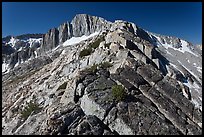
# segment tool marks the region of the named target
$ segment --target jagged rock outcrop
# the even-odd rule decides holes
[[[58,29],[59,31],[59,44],[61,44],[67,40],[68,39],[72,37],[72,36],[69,31],[70,29],[68,29],[69,24],[70,23],[66,24],[68,23],[63,23],[65,24],[60,25]],[[68,33],[69,32],[69,35]]]
[[[95,32],[104,30],[109,29],[112,23],[107,21],[104,19],[100,17],[92,16],[90,16],[86,14],[79,14],[75,16],[71,22],[73,30],[73,36],[78,37],[84,35],[90,35],[90,34]]]
[[[45,49],[48,50],[55,48],[58,44],[62,44],[64,42],[68,39],[72,37],[79,37],[84,35],[88,35],[87,36],[95,32],[98,32],[104,30],[109,29],[112,23],[107,21],[104,19],[100,17],[92,16],[85,14],[79,14],[75,16],[71,22],[63,23],[65,24],[60,25],[58,29],[54,28],[48,31],[50,32],[46,33],[43,39],[42,47],[47,46],[45,47],[50,47]]]
[[[159,36],[141,29],[133,23],[122,21],[117,21],[111,23],[101,18],[84,14],[79,14],[72,21],[61,25],[58,29],[54,28],[44,35],[42,44],[32,44],[31,48],[24,48],[21,50],[4,57],[3,62],[14,61],[16,62],[25,61],[2,75],[2,134],[12,134],[19,135],[23,134],[50,135],[159,135],[202,135],[202,77],[201,73],[202,67],[200,54],[196,51],[192,51],[189,43],[178,38]],[[68,39],[73,37],[76,42],[67,46],[64,42]],[[33,56],[33,59],[25,60],[25,58]],[[12,56],[12,60],[9,60],[8,56]],[[82,41],[79,36],[83,36]]]
[[[47,32],[49,33],[46,33],[43,37],[42,45],[41,46],[41,50],[44,52],[48,51],[55,48],[59,43],[59,31],[55,28],[51,29]]]

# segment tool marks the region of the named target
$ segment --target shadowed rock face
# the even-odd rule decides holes
[[[59,43],[59,31],[55,28],[51,29],[50,28],[49,32],[44,35],[42,44],[41,49],[44,53],[45,52],[55,48]]]
[[[67,39],[72,37],[72,35],[70,33],[70,24],[68,23],[69,24],[65,23],[61,25],[60,24],[58,31],[59,29],[59,44],[61,44],[67,40]]]
[[[4,50],[9,54],[3,55],[3,63],[8,63],[13,67],[9,72],[3,73],[2,82],[2,134],[13,134],[18,135],[25,134],[48,135],[200,135],[202,130],[202,111],[201,107],[202,85],[199,67],[201,62],[200,54],[195,51],[195,55],[189,52],[182,52],[177,49],[184,47],[183,41],[178,38],[159,36],[143,30],[132,23],[124,21],[116,21],[112,23],[101,18],[84,14],[79,14],[70,22],[65,23],[56,28],[50,29],[43,37],[41,43],[36,41],[29,47],[23,42],[18,41],[15,47],[11,46]],[[95,31],[100,33],[76,44],[68,46],[61,46],[69,38],[93,34]],[[180,62],[171,55],[176,55],[188,60]],[[167,48],[162,45],[158,44],[160,42],[172,44],[172,48]],[[81,54],[85,49],[90,50],[89,54]],[[16,66],[14,64],[25,61]],[[186,62],[192,63],[188,66]],[[194,69],[191,68],[193,62]],[[8,36],[5,40],[9,40]],[[25,47],[18,51],[21,47]],[[16,51],[12,52],[12,48]]]
[[[2,44],[2,54],[6,55],[10,55],[10,54],[14,53],[15,50],[10,46],[8,45],[9,46],[5,46],[5,44]]]

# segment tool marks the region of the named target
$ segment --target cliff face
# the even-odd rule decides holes
[[[79,14],[75,16],[71,22],[63,23],[65,24],[60,25],[58,29],[52,29],[47,33],[46,33],[44,38],[43,39],[42,47],[45,46],[47,46],[51,48],[52,49],[58,45],[58,44],[62,44],[64,42],[68,39],[72,37],[79,37],[85,35],[87,36],[95,32],[98,32],[107,29],[109,29],[112,23],[107,21],[104,19],[99,17],[87,15],[88,14]]]
[[[73,30],[73,36],[78,37],[84,35],[90,35],[92,33],[101,31],[107,29],[109,29],[112,23],[105,20],[105,19],[98,17],[94,16],[90,16],[86,14],[80,14],[76,16],[75,16],[73,20],[71,22]]]
[[[60,25],[58,29],[59,31],[59,44],[62,44],[63,43],[68,39],[72,37],[71,32],[71,28],[70,23],[65,23],[61,25]]]
[[[50,29],[49,32],[44,35],[43,38],[42,44],[40,49],[41,49],[44,54],[45,52],[55,48],[59,43],[59,31],[55,28],[52,29]]]
[[[163,36],[145,31],[137,26],[133,23],[118,20],[112,23],[101,18],[84,14],[79,14],[69,23],[65,23],[56,28],[50,30],[44,35],[40,46],[33,50],[34,58],[29,60],[27,58],[30,49],[20,51],[5,55],[4,62],[9,60],[17,62],[25,58],[25,62],[18,65],[6,73],[2,73],[2,134],[16,134],[81,135],[151,135],[198,135],[202,134],[202,55],[198,48],[196,49],[188,42],[178,38]]]

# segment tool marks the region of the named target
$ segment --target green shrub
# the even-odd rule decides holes
[[[84,71],[87,72],[92,73],[96,73],[97,69],[99,68],[106,69],[113,66],[110,62],[105,62],[98,64],[94,64],[90,67],[85,69]]]
[[[86,69],[86,71],[93,73],[96,73],[98,67],[101,68],[105,69],[113,66],[111,63],[107,62],[102,62],[104,63],[97,64],[93,64],[91,67]]]
[[[125,90],[123,86],[121,85],[115,85],[113,86],[112,87],[112,94],[114,98],[118,101],[120,101],[124,99],[125,97]]]
[[[86,49],[84,49],[80,52],[79,57],[82,58],[82,57],[90,55],[94,50],[95,49],[97,48],[102,41],[104,41],[104,37],[100,37],[102,38],[99,38],[95,41],[94,42],[89,44]]]
[[[30,116],[32,112],[37,113],[40,109],[40,108],[37,103],[30,102],[21,113],[21,117],[24,119],[26,119]]]
[[[88,48],[84,49],[80,52],[79,57],[82,58],[82,57],[90,55],[92,53],[92,49],[91,48]]]
[[[61,89],[66,89],[67,83],[68,82],[64,82],[63,84],[58,87],[57,91]]]
[[[95,73],[97,70],[98,64],[93,64],[93,66],[90,66],[92,67],[85,69],[89,72]]]
[[[111,63],[106,61],[107,62],[100,63],[100,67],[104,69],[109,68],[113,66]]]
[[[103,40],[104,42],[104,37],[100,37],[102,38],[99,38],[88,46],[88,48],[90,48],[97,49],[95,48],[99,47],[99,45]]]
[[[95,49],[99,46],[100,42],[99,44],[99,41],[94,41],[96,42],[91,43],[88,47],[92,49],[92,48]]]

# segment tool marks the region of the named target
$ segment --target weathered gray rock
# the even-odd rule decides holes
[[[13,69],[13,70],[8,73],[5,74],[2,79],[4,80],[8,80],[8,79],[12,80],[17,77],[23,77],[27,75],[29,75],[29,73],[31,74],[36,71],[38,70],[45,65],[51,62],[52,61],[49,57],[45,56],[41,56],[43,57],[33,59],[33,60],[26,62],[28,63],[21,64]]]
[[[59,31],[59,44],[61,44],[67,40],[68,38],[68,25],[69,24],[65,23],[61,25],[60,25],[58,29]]]
[[[115,74],[111,74],[110,78],[111,76],[111,80],[112,79],[118,83],[119,83],[123,85],[124,85],[125,88],[129,91],[130,91],[135,88],[132,84],[131,84],[124,78],[119,75]]]
[[[135,87],[137,88],[141,85],[143,85],[147,83],[144,79],[143,77],[136,73],[135,72],[134,70],[127,67],[127,68],[124,69],[120,74],[121,76],[127,80],[132,81],[133,82]]]
[[[59,41],[59,31],[55,28],[51,29],[47,32],[49,33],[46,33],[43,37],[42,45],[41,46],[41,52],[45,52],[55,48],[57,45],[58,47]]]
[[[171,99],[175,104],[177,106],[188,116],[193,120],[192,118],[193,114],[192,114],[194,107],[194,106],[188,99],[183,96],[184,95],[180,93],[182,92],[178,92],[180,91],[169,84],[167,83],[169,82],[159,81],[155,86],[159,91]],[[194,119],[196,123],[200,123],[201,121],[201,117],[196,117],[196,115]]]
[[[46,127],[46,129],[41,129],[44,131],[41,131],[43,135],[44,134],[52,135],[63,134],[68,134],[70,129],[70,126],[72,126],[72,124],[77,123],[82,117],[83,119],[84,114],[81,108],[78,106],[71,103],[68,103],[70,104],[58,106],[58,110],[55,110],[55,111],[51,113],[51,116],[47,118]],[[52,110],[51,108],[50,110]]]
[[[84,35],[88,35],[92,33],[101,31],[107,29],[109,29],[111,25],[111,22],[109,22],[102,18],[94,16],[90,16],[86,14],[79,14],[75,16],[71,22],[73,30],[73,36],[78,37]]]
[[[14,132],[14,135],[24,135],[22,134],[26,135],[24,134],[31,135],[37,135],[41,134],[39,130],[41,125],[46,118],[46,116],[44,113],[43,115],[40,113],[37,114],[30,117]]]
[[[164,114],[166,118],[170,120],[174,125],[177,128],[184,134],[200,134],[201,132],[201,130],[196,124],[192,123],[187,123],[186,118],[185,119],[186,115],[185,114],[181,112],[182,114],[179,114],[177,113],[178,109],[172,101],[166,97],[161,95],[155,88],[151,88],[148,90],[145,89],[144,86],[141,86],[140,90],[141,90],[143,94],[153,102],[158,108],[160,112]],[[193,130],[193,128],[191,127],[196,127],[196,130]],[[191,130],[195,131],[193,132],[186,132],[189,131]],[[182,117],[182,116],[183,115],[185,116]]]
[[[138,67],[137,72],[139,74],[147,81],[151,84],[154,85],[152,84],[156,83],[162,79],[163,77],[161,73],[162,72],[160,72],[155,68],[151,65],[147,64],[149,65],[146,65]]]
[[[72,80],[67,81],[67,86],[66,87],[68,88],[66,88],[64,93],[60,101],[60,103],[67,104],[70,102],[75,103],[74,96],[75,98],[77,85],[77,80],[76,79],[72,79]],[[68,100],[70,101],[67,101]]]
[[[197,125],[192,122],[187,124],[188,125],[193,125],[191,126],[186,126],[186,122],[187,122],[185,118],[187,115],[190,119],[191,118],[191,114],[187,112],[192,112],[192,107],[189,106],[193,105],[183,96],[178,96],[180,95],[176,89],[171,89],[169,88],[173,88],[173,87],[169,85],[167,86],[164,85],[164,83],[160,85],[159,83],[163,82],[161,81],[160,81],[162,77],[160,77],[160,79],[154,81],[148,79],[151,77],[146,71],[146,73],[141,73],[148,82],[151,83],[152,86],[155,86],[151,88],[147,86],[147,88],[143,85],[145,85],[145,83],[139,86],[139,88],[144,95],[152,101],[165,116],[168,119],[178,128],[179,128],[182,133],[184,134],[200,134],[201,130]],[[130,83],[137,87],[139,85],[135,84],[134,79],[130,79],[126,78]],[[158,83],[161,87],[165,87],[168,88],[168,89],[162,90],[161,88],[157,90],[155,87],[158,87],[157,85]],[[171,96],[175,95],[171,93],[168,91],[173,91],[178,94],[177,95],[171,98],[170,96],[173,95]],[[178,109],[180,109],[180,112],[181,118],[177,118],[179,117],[177,113]],[[157,71],[151,71],[151,75],[157,74]],[[191,128],[192,129],[188,129],[189,127],[193,127],[194,125],[196,128],[196,130]],[[182,102],[186,102],[185,105],[181,103],[181,99],[182,100],[187,100]],[[186,130],[190,130],[192,132],[186,133],[186,132]],[[146,74],[150,76],[147,77],[145,77],[144,74]],[[196,123],[202,122],[200,121],[196,121]],[[142,69],[138,69],[139,73],[141,70]],[[134,74],[131,74],[132,77]],[[182,114],[183,115],[185,116],[182,117]],[[154,84],[156,83],[156,86]],[[194,121],[196,119],[195,117]],[[136,75],[136,72],[134,72],[135,73]],[[187,107],[188,105],[188,109]]]
[[[77,124],[73,125],[71,129],[69,134],[76,135],[101,135],[106,134],[113,135],[116,133],[111,132],[105,124],[104,126],[104,123],[99,119],[95,116],[93,115],[89,115],[84,117],[83,117],[81,121]]]

